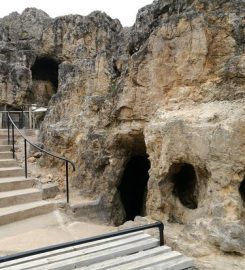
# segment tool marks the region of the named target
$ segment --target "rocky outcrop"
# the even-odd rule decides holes
[[[0,23],[1,35],[0,39],[1,71],[1,97],[0,102],[18,106],[30,102],[35,103],[36,99],[32,96],[36,94],[36,88],[43,93],[42,90],[44,82],[53,82],[49,76],[43,74],[45,67],[41,66],[40,75],[40,79],[33,78],[33,72],[31,72],[36,60],[48,60],[46,70],[51,65],[50,61],[60,64],[59,71],[59,84],[62,88],[62,81],[74,71],[78,72],[87,65],[93,70],[96,64],[101,69],[107,58],[106,52],[111,52],[111,46],[116,47],[116,35],[122,27],[118,20],[113,20],[103,13],[95,12],[86,17],[80,16],[68,16],[51,19],[47,14],[40,10],[28,8],[20,15],[17,13],[12,13],[8,16],[1,19]],[[103,79],[103,73],[99,79]],[[39,68],[35,66],[35,71]],[[37,81],[41,81],[37,86]]]
[[[118,20],[113,20],[103,13],[95,12],[86,17],[72,15],[51,19],[44,12],[29,8],[20,15],[15,13],[1,19],[0,25],[2,38],[0,43],[1,61],[1,103],[20,104],[33,97],[27,94],[35,90],[31,87],[36,84],[41,88],[52,79],[41,77],[40,82],[33,82],[31,70],[36,60],[42,58],[52,59],[58,65],[58,88],[45,97],[47,102],[53,93],[41,131],[41,139],[48,148],[75,161],[77,169],[72,179],[73,185],[81,190],[82,195],[100,199],[101,205],[109,221],[120,224],[125,220],[125,210],[118,189],[129,160],[134,156],[143,156],[150,161],[149,179],[142,203],[142,213],[171,224],[181,226],[177,242],[169,236],[170,241],[180,249],[183,243],[192,244],[188,252],[196,256],[206,255],[216,247],[225,252],[245,254],[244,236],[244,209],[245,143],[244,100],[245,64],[244,41],[245,7],[243,1],[159,0],[139,10],[134,26],[123,29]],[[205,244],[212,247],[196,252],[199,246]]]

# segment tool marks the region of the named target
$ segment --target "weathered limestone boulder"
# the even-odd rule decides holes
[[[72,174],[72,184],[80,190],[81,194],[99,202],[98,209],[104,209],[103,217],[118,225],[130,219],[131,213],[126,204],[131,204],[125,197],[130,197],[131,189],[141,192],[140,209],[135,215],[147,215],[153,218],[163,220],[171,230],[166,231],[168,242],[176,248],[194,256],[206,256],[216,250],[244,255],[245,197],[245,112],[244,104],[245,60],[244,42],[245,1],[171,0],[157,0],[139,11],[134,26],[124,29],[118,20],[113,20],[104,13],[94,12],[87,16],[72,15],[51,19],[44,12],[29,8],[21,14],[12,14],[0,20],[0,69],[0,103],[18,105],[28,101],[48,104],[48,111],[42,125],[40,139],[48,149],[73,160],[76,165],[76,172]],[[146,171],[142,178],[147,178],[143,186],[140,181],[127,189],[134,180],[132,168],[137,168],[140,158],[145,159],[139,174]],[[53,68],[49,78],[44,74],[38,60],[57,67],[57,79]],[[64,170],[61,163],[55,163],[63,174]],[[50,166],[55,164],[49,160],[44,165]],[[131,172],[130,181],[123,183]]]
[[[28,102],[28,94],[31,90],[31,83],[32,81],[30,69],[36,59],[35,48],[39,48],[39,46],[44,29],[50,20],[49,16],[44,11],[33,9],[27,9],[20,15],[15,12],[1,19],[0,20],[0,62],[2,67],[0,71],[1,83],[1,93],[0,104],[21,105]]]
[[[59,189],[57,184],[49,183],[45,184],[43,184],[42,187],[42,198],[44,199],[48,199],[53,198],[59,194]]]
[[[182,223],[186,223],[185,217],[188,220],[195,220],[198,216],[202,217],[205,212],[208,216],[212,215],[233,220],[237,220],[241,218],[242,211],[243,207],[241,203],[242,201],[238,191],[240,182],[243,180],[243,174],[245,158],[244,138],[243,137],[245,125],[245,111],[242,103],[239,101],[232,103],[224,101],[222,102],[215,102],[193,106],[189,106],[180,110],[168,111],[160,111],[155,115],[155,119],[148,124],[145,129],[146,144],[151,163],[150,179],[152,179],[152,184],[149,189],[148,196],[148,210],[150,210],[154,204],[154,214],[158,208],[160,217],[167,216],[171,213],[172,217]],[[178,197],[186,194],[176,194],[177,196],[172,195],[174,182],[173,175],[177,173],[177,168],[173,168],[176,172],[170,170],[173,164],[182,164],[184,163],[191,164],[195,169],[196,178],[193,191],[189,185],[188,190],[189,201],[194,199],[190,196],[196,196],[196,206],[199,210],[195,210],[191,207],[186,213],[186,207],[182,205]],[[222,202],[223,207],[227,209],[222,209],[220,202]],[[233,207],[231,212],[228,206]]]
[[[243,104],[238,101],[232,103],[225,101],[186,107],[173,111],[159,111],[154,120],[145,129],[146,144],[151,163],[150,178],[148,184],[147,207],[147,214],[157,219],[166,220],[172,223],[187,224],[186,233],[191,234],[201,230],[202,236],[206,235],[205,242],[210,241],[225,252],[235,252],[244,254],[244,241],[243,237],[244,225],[244,203],[239,192],[239,187],[244,178],[244,143],[245,113]],[[195,171],[195,175],[188,175],[190,181],[180,190],[175,178],[178,173],[178,165],[184,168],[183,164],[191,164]],[[200,257],[202,248],[198,246],[197,250]],[[179,242],[184,236],[180,234],[178,240]],[[195,243],[195,238],[188,241]]]

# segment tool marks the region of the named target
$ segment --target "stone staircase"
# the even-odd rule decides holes
[[[15,159],[13,159],[11,150],[11,146],[7,145],[7,130],[0,130],[0,225],[2,225],[10,223],[38,215],[45,214],[52,211],[55,204],[42,200],[42,193],[39,189],[35,188],[35,180],[31,178],[25,178],[23,169],[19,167]]]

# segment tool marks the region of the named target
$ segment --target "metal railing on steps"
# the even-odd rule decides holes
[[[15,128],[24,140],[24,149],[25,169],[25,178],[29,177],[28,176],[27,159],[27,143],[28,143],[33,147],[37,149],[41,152],[45,154],[53,157],[57,159],[61,160],[65,162],[66,178],[66,200],[68,204],[69,202],[69,165],[70,163],[73,169],[73,173],[75,170],[75,164],[71,161],[64,157],[61,157],[54,154],[50,152],[45,150],[28,140],[25,135],[21,132],[14,122],[10,115],[11,112],[8,112],[8,123],[7,121],[8,129],[8,143],[10,146],[10,129],[12,132],[11,131],[12,141],[12,146],[13,158],[15,158]]]

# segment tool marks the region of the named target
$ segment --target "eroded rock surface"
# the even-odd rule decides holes
[[[75,161],[77,169],[72,178],[73,185],[81,190],[82,195],[95,199],[99,198],[108,220],[120,225],[124,222],[126,214],[118,189],[128,161],[133,156],[145,156],[150,162],[149,177],[140,214],[149,216],[182,229],[167,232],[170,244],[194,256],[206,256],[218,249],[233,254],[245,254],[244,228],[245,224],[245,177],[245,109],[244,104],[245,60],[244,43],[245,1],[169,0],[159,0],[139,10],[134,26],[123,29],[118,20],[113,20],[104,13],[95,12],[86,17],[73,15],[52,19],[42,11],[27,8],[21,15],[14,13],[0,20],[1,38],[0,44],[1,86],[0,103],[17,105],[32,100],[35,89],[47,94],[36,95],[36,100],[45,100],[49,108],[42,126],[40,139],[50,149]],[[31,68],[39,58],[48,58],[58,64],[58,89],[50,79],[33,80]],[[47,161],[47,167],[53,164]],[[59,163],[61,174],[63,167]]]

